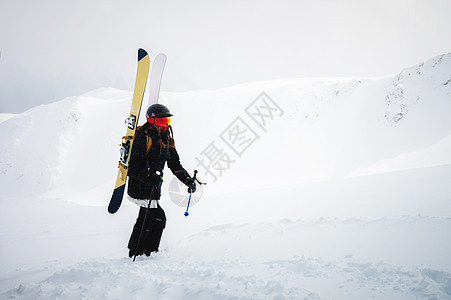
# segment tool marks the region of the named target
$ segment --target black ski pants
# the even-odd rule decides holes
[[[140,255],[144,254],[149,256],[151,252],[158,252],[162,234],[164,229],[166,225],[166,217],[163,209],[162,209],[159,204],[157,208],[148,208],[140,207],[139,213],[130,238],[128,245],[128,249],[130,250],[129,255],[131,258],[134,255]],[[145,216],[147,210],[149,210],[146,222],[144,226],[144,231],[140,243],[137,248],[138,241],[142,228]]]

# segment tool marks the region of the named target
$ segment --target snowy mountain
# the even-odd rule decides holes
[[[120,138],[125,132],[124,120],[129,110],[131,92],[105,88],[38,107],[14,116],[2,116],[0,131],[3,141],[0,147],[1,217],[0,296],[7,298],[42,299],[52,298],[187,299],[241,298],[246,299],[359,299],[373,297],[379,299],[451,299],[451,264],[449,260],[451,219],[451,53],[436,57],[391,76],[370,79],[344,78],[294,79],[251,83],[218,90],[160,94],[160,101],[168,106],[174,115],[172,123],[178,151],[186,170],[198,169],[200,178],[209,184],[197,196],[188,219],[183,216],[185,200],[172,174],[167,171],[162,205],[168,214],[168,226],[163,237],[163,250],[155,256],[132,263],[127,257],[126,244],[138,208],[125,200],[118,214],[110,215],[105,211],[115,182]],[[145,120],[143,108],[141,123]]]

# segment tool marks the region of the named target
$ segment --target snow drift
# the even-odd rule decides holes
[[[117,215],[108,215],[106,209],[115,181],[120,138],[125,132],[124,120],[129,110],[131,93],[110,88],[102,88],[89,93],[34,108],[19,115],[2,117],[0,156],[0,234],[1,238],[0,283],[2,297],[21,298],[118,298],[205,299],[220,298],[357,299],[371,296],[384,299],[451,298],[451,265],[449,261],[451,217],[451,54],[445,54],[404,70],[396,75],[373,79],[339,78],[295,79],[251,83],[218,90],[162,94],[159,100],[171,109],[177,149],[187,170],[199,169],[199,178],[209,183],[186,219],[172,177],[167,173],[162,204],[168,214],[168,227],[164,233],[161,253],[133,264],[126,257],[126,243],[138,209],[125,201]]]

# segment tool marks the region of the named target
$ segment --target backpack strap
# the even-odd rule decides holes
[[[152,139],[145,128],[142,126],[138,126],[136,130],[135,135],[136,136],[143,130],[146,137],[146,153],[147,155],[150,151],[152,144]]]
[[[165,144],[160,137],[160,147],[166,149],[169,144],[169,148],[175,148],[175,142],[173,136],[173,131],[171,126],[169,124],[168,129],[168,144]]]
[[[150,151],[152,144],[152,138],[150,136],[146,135],[146,153],[147,155]]]

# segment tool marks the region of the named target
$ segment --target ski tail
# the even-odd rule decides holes
[[[118,211],[122,202],[122,200],[125,190],[125,183],[121,185],[114,189],[112,197],[108,207],[108,212],[112,214],[113,214]]]

